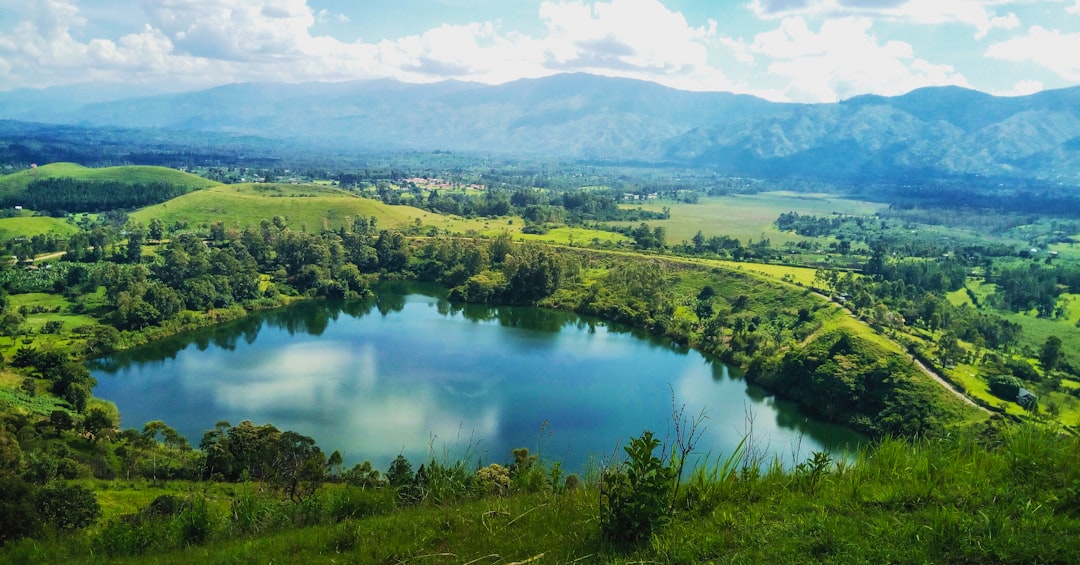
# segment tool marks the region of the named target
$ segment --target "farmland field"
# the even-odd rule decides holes
[[[780,214],[793,211],[803,214],[827,215],[835,212],[843,214],[871,214],[884,208],[883,204],[841,198],[833,195],[778,191],[746,195],[735,195],[719,197],[705,197],[695,204],[660,201],[652,201],[639,207],[647,210],[660,211],[665,207],[670,208],[671,217],[667,220],[646,222],[653,226],[664,226],[669,244],[690,240],[700,230],[705,236],[722,235],[738,238],[743,242],[768,238],[775,245],[791,241],[795,242],[807,239],[792,233],[778,231],[773,223]],[[632,222],[622,222],[621,225],[636,225]]]

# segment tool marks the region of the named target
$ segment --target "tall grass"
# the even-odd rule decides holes
[[[774,462],[751,471],[745,464],[748,440],[732,453],[718,455],[690,472],[667,524],[635,546],[619,546],[600,537],[598,484],[586,481],[582,488],[490,491],[458,489],[467,465],[436,466],[448,491],[411,506],[397,506],[392,490],[329,485],[302,505],[288,503],[250,485],[238,485],[228,503],[199,502],[197,493],[179,497],[176,505],[159,503],[135,516],[117,517],[82,534],[48,540],[24,540],[2,549],[0,563],[139,561],[163,563],[302,562],[340,562],[505,563],[538,558],[536,562],[677,562],[808,563],[812,562],[1073,563],[1080,561],[1080,440],[1033,427],[1002,429],[989,426],[937,439],[882,439],[848,458],[835,460],[828,454],[811,454],[793,468]]]

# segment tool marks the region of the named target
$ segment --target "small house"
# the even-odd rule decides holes
[[[1017,396],[1016,403],[1027,410],[1032,410],[1036,407],[1038,402],[1037,397],[1033,392],[1021,387],[1018,392]]]

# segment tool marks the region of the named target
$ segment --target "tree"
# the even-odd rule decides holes
[[[159,242],[163,239],[165,232],[165,226],[162,220],[155,218],[149,222],[149,239],[153,241]]]
[[[1046,376],[1049,377],[1050,373],[1057,367],[1063,355],[1062,348],[1062,341],[1058,336],[1051,335],[1046,340],[1040,352],[1039,358]]]
[[[102,408],[96,407],[90,409],[84,419],[83,424],[83,430],[89,434],[92,442],[96,442],[100,435],[105,431],[110,430],[114,427],[114,423],[110,415]]]
[[[386,474],[386,478],[391,487],[400,487],[409,485],[413,483],[414,479],[411,463],[400,453],[391,464]]]
[[[57,437],[60,437],[61,433],[66,430],[73,429],[75,424],[74,420],[69,412],[65,410],[52,410],[49,421],[56,431]]]
[[[191,448],[186,439],[175,430],[160,420],[156,420],[145,423],[143,430],[142,435],[150,441],[158,441],[159,434],[164,445],[171,449],[182,451],[190,451]]]
[[[145,235],[142,225],[136,224],[129,230],[127,243],[125,250],[125,254],[127,262],[132,263],[139,263],[142,259],[142,245]]]
[[[10,310],[0,315],[0,334],[11,337],[13,345],[17,337],[22,334],[24,329],[23,325],[25,321],[25,317],[17,311]]]
[[[699,229],[696,234],[693,236],[692,241],[694,248],[694,252],[699,253],[704,250],[706,239]]]
[[[285,431],[280,434],[273,446],[273,454],[270,464],[268,480],[273,487],[283,492],[291,501],[299,503],[311,495],[325,482],[328,468],[327,459],[325,455],[310,437],[301,435],[291,431]]]

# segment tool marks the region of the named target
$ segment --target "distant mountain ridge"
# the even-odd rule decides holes
[[[897,97],[866,95],[831,104],[774,103],[748,95],[679,91],[648,82],[579,74],[566,74],[493,86],[459,82],[409,84],[386,80],[335,83],[247,83],[222,86],[197,92],[116,99],[90,96],[81,104],[52,92],[36,98],[26,91],[0,93],[0,118],[89,126],[202,131],[283,139],[338,152],[433,150],[572,159],[657,162],[716,168],[730,173],[817,178],[892,178],[913,175],[973,175],[1080,184],[1080,86],[1007,99],[956,87],[923,88]]]

